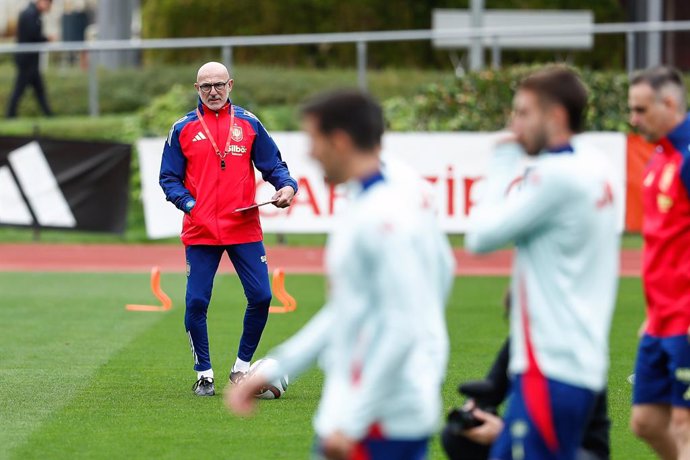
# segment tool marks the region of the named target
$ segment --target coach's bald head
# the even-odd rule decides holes
[[[216,111],[224,106],[232,89],[233,81],[230,77],[228,69],[221,63],[212,61],[201,66],[198,71],[195,87],[203,103],[210,109]]]

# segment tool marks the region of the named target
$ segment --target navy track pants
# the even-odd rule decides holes
[[[207,311],[211,298],[214,278],[223,254],[226,251],[240,279],[247,301],[243,329],[237,357],[245,361],[250,361],[258,345],[267,321],[270,303],[272,298],[267,266],[265,249],[262,242],[222,246],[191,245],[186,247],[187,277],[185,325],[193,354],[195,371],[202,371],[210,369],[211,365],[207,327]]]

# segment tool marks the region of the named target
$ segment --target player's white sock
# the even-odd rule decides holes
[[[240,371],[241,372],[248,372],[250,367],[250,362],[241,360],[240,358],[237,358],[232,370],[234,372]]]
[[[209,378],[214,378],[214,374],[213,369],[208,369],[210,370],[201,371],[197,371],[197,379],[201,379],[202,377]]]

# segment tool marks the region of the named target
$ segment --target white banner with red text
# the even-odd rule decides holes
[[[393,158],[407,164],[433,185],[442,228],[448,233],[462,233],[466,230],[467,219],[488,164],[496,138],[496,133],[387,133],[383,142],[383,158]],[[266,233],[325,233],[330,232],[333,218],[345,201],[341,187],[332,187],[325,183],[319,166],[309,158],[307,137],[301,132],[279,132],[272,135],[299,186],[299,192],[290,208],[278,209],[270,205],[261,207],[262,227]],[[137,143],[141,172],[142,194],[148,238],[155,239],[179,235],[182,221],[182,212],[166,201],[158,180],[164,138],[146,138]],[[614,187],[620,212],[619,227],[622,232],[625,217],[626,149],[626,136],[620,133],[606,132],[593,132],[580,135],[580,145],[590,145],[601,153],[602,161],[610,166],[615,183]],[[271,185],[264,182],[257,170],[257,203],[268,200],[276,192]]]

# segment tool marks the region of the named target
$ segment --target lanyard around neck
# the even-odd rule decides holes
[[[230,151],[230,149],[232,142],[232,131],[234,124],[234,106],[231,105],[230,112],[230,120],[228,133],[227,137],[226,146],[223,152],[220,151],[217,144],[208,127],[199,109],[197,107],[196,112],[199,120],[207,136],[213,147],[215,152],[221,161],[221,169],[225,170],[225,158]]]

